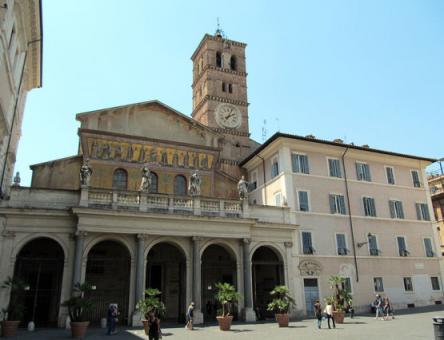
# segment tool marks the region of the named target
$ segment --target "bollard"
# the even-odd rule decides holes
[[[444,340],[444,317],[435,317],[433,318],[434,324],[433,322],[434,330],[435,340]]]

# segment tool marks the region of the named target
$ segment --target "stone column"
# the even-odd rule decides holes
[[[144,252],[146,235],[142,234],[136,234],[136,271],[135,294],[135,306],[138,301],[144,298],[144,288],[143,286],[145,270],[145,259]],[[141,316],[139,312],[135,310],[133,314],[132,321],[132,326],[141,326]]]
[[[253,304],[252,281],[252,276],[251,263],[249,259],[250,248],[250,244],[251,240],[246,238],[243,241],[243,258],[244,280],[244,288],[245,310],[245,321],[250,322],[256,322],[256,315],[253,308]]]
[[[86,232],[81,231],[77,231],[75,235],[76,238],[75,245],[74,264],[73,269],[72,290],[76,284],[81,282],[82,264],[82,259],[84,248],[84,240],[87,234]]]
[[[203,324],[203,314],[201,311],[201,268],[200,246],[201,241],[201,237],[192,237],[193,261],[193,299],[195,304],[194,315],[194,324]]]

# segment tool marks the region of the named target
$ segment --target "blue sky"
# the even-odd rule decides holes
[[[228,38],[247,43],[247,60],[250,127],[252,138],[262,142],[262,129],[266,119],[267,138],[277,131],[303,135],[312,134],[323,139],[341,138],[348,142],[398,152],[438,158],[444,157],[440,124],[444,115],[443,81],[444,77],[444,2],[439,0],[303,1],[212,1],[84,0],[68,1],[42,0],[44,33],[43,60],[43,88],[32,91],[28,97],[16,166],[22,177],[22,185],[29,185],[31,176],[29,165],[77,154],[78,143],[76,113],[154,99],[160,100],[185,114],[191,115],[192,97],[191,89],[192,71],[191,55],[205,33],[215,33],[217,16]]]

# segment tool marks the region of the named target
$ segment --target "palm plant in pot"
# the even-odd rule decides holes
[[[345,278],[338,275],[334,275],[329,278],[329,282],[334,293],[328,300],[333,303],[334,310],[333,313],[333,317],[336,323],[341,324],[344,322],[345,312],[345,306],[347,302],[351,300],[350,294],[347,290],[343,289],[343,285],[345,281]]]
[[[224,283],[218,282],[215,286],[217,290],[216,299],[220,303],[222,307],[221,311],[222,315],[217,316],[216,318],[219,324],[220,330],[225,331],[230,329],[233,317],[234,316],[230,314],[231,310],[240,298],[241,296],[236,290],[234,286],[228,283]]]
[[[289,294],[289,289],[284,285],[277,285],[270,293],[270,295],[273,296],[273,300],[268,304],[267,309],[269,311],[274,311],[276,319],[278,323],[279,327],[288,327],[289,323],[289,317],[288,312],[291,306],[295,304],[294,300]]]
[[[9,277],[2,283],[1,288],[4,289],[8,289],[10,292],[10,299],[7,307],[2,309],[2,332],[4,337],[11,337],[16,336],[18,326],[23,316],[25,310],[24,303],[24,293],[29,287],[26,283],[19,279]]]
[[[154,313],[160,320],[164,316],[166,312],[166,308],[164,304],[160,298],[161,292],[157,289],[153,288],[149,288],[145,290],[145,298],[138,301],[136,305],[136,309],[141,313],[142,321],[145,331],[146,335],[148,335],[149,328],[148,324],[149,314]]]
[[[86,282],[81,284],[77,283],[74,285],[72,297],[61,304],[68,308],[68,312],[70,319],[70,323],[72,335],[73,338],[83,338],[89,325],[89,321],[85,321],[85,314],[93,309],[93,302],[91,298],[89,298],[90,292],[94,290],[94,286]]]

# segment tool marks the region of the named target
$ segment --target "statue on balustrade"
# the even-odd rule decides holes
[[[201,193],[201,177],[198,170],[195,170],[192,174],[190,178],[189,191],[190,195],[195,196],[199,196]]]
[[[151,178],[151,173],[147,165],[144,165],[142,169],[142,180],[139,189],[139,191],[144,193],[148,193],[150,192],[152,179]]]
[[[81,186],[85,186],[87,187],[89,186],[90,178],[93,172],[90,166],[89,165],[89,160],[90,159],[86,158],[80,169],[80,182]]]
[[[239,181],[237,186],[240,200],[244,200],[248,198],[248,191],[249,183],[246,181],[244,176],[243,175]]]

